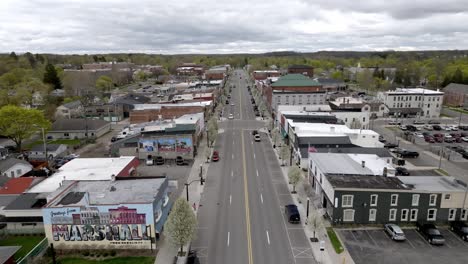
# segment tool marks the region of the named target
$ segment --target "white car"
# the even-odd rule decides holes
[[[422,127],[426,130],[431,131],[433,130],[433,127],[430,125],[424,125],[424,127]]]
[[[451,131],[452,129],[452,127],[450,126],[443,126],[442,128],[446,131]]]
[[[399,226],[395,224],[391,224],[391,223],[389,224],[385,224],[384,227],[385,232],[390,236],[392,240],[398,241],[402,241],[406,240],[405,234]]]
[[[231,102],[231,104],[229,105],[234,106],[235,104]]]
[[[414,135],[415,136],[420,138],[424,138],[424,135],[423,134],[419,132],[415,132]]]
[[[228,119],[233,119],[233,117],[234,119],[233,114],[229,114]]]
[[[450,127],[452,131],[458,131],[459,130],[458,126],[455,125]]]
[[[452,138],[452,136],[450,134],[446,133],[444,134],[444,138]]]
[[[468,137],[462,137],[462,139],[464,142],[468,142]]]
[[[255,134],[254,136],[254,140],[257,142],[259,142],[261,139],[259,134]]]
[[[154,164],[154,160],[152,159],[147,159],[146,162],[147,167],[148,166],[152,166]]]

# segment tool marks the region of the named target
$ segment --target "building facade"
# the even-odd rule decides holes
[[[421,88],[398,88],[393,91],[382,92],[378,94],[378,98],[384,102],[389,109],[389,114],[402,117],[417,116],[424,118],[436,118],[440,117],[444,97],[444,93],[438,90],[437,91]]]

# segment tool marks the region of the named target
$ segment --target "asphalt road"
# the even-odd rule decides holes
[[[254,121],[255,117],[246,86],[246,73],[242,71],[236,71],[231,80],[237,87],[232,89],[231,100],[235,106],[226,106],[225,115],[232,113],[235,119],[224,121],[221,126],[224,132],[219,135],[215,147],[220,152],[220,161],[210,165],[198,213],[199,227],[196,240],[192,242],[192,249],[196,249],[201,263],[251,264],[256,263],[316,263],[312,256],[311,249],[303,230],[301,226],[294,225],[287,223],[283,210],[284,204],[293,203],[288,187],[282,176],[280,168],[266,133],[261,133],[261,142],[254,142],[251,131],[265,126],[262,121]]]

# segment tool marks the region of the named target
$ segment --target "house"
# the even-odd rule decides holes
[[[168,216],[172,203],[169,198],[169,191],[168,180],[165,176],[160,178],[126,179],[107,181],[64,181],[60,188],[48,196],[46,206],[42,209],[45,233],[48,241],[58,248],[65,247],[80,247],[93,248],[102,247],[120,249],[149,249],[157,246],[156,242],[162,233],[164,224]],[[94,238],[101,235],[99,239]]]
[[[65,156],[67,153],[68,149],[67,145],[63,144],[47,144],[46,146],[46,150],[44,150],[44,145],[40,144],[32,147],[30,151],[28,153],[28,159],[32,161],[42,161],[46,159],[46,157],[50,160],[51,160],[57,157]]]
[[[122,105],[123,118],[127,118],[130,116],[130,112],[135,108],[135,105],[142,104],[146,104],[151,102],[151,98],[148,97],[140,94],[129,93],[129,94],[120,95],[112,96],[110,100],[109,99],[109,104]]]
[[[464,84],[450,83],[450,84],[443,88],[444,94],[444,105],[468,108],[468,85]]]
[[[321,84],[301,74],[289,74],[279,78],[276,82],[263,88],[263,92],[270,109],[275,112],[278,105],[322,105],[326,103],[326,91],[323,89]]]
[[[33,169],[33,166],[28,162],[27,161],[14,158],[6,158],[8,159],[0,160],[0,175],[12,178],[16,178],[20,177],[24,175]]]
[[[92,138],[96,138],[100,137],[110,131],[110,123],[106,121],[97,119],[57,119],[53,124],[51,129],[47,133],[47,139],[75,139]]]
[[[44,233],[43,222],[42,208],[47,202],[47,193],[31,193],[27,192],[21,194],[3,208],[3,212],[7,224],[6,228],[8,233]]]
[[[324,90],[325,89],[328,93],[332,92],[336,92],[343,91],[347,90],[347,86],[345,82],[341,80],[337,79],[327,78],[314,78],[313,80],[318,82],[318,83],[322,84]]]
[[[67,119],[80,117],[84,115],[83,107],[80,101],[78,100],[77,100],[58,106],[55,113],[55,118],[67,118]]]
[[[394,90],[378,93],[377,97],[389,108],[389,115],[404,117],[418,116],[425,118],[436,118],[440,117],[444,97],[444,93],[439,90],[431,90],[423,88],[398,88]]]
[[[14,257],[17,251],[21,250],[21,246],[1,246],[0,249],[0,264],[15,264],[16,262]]]
[[[7,158],[8,157],[8,153],[9,153],[8,149],[1,146],[0,147],[0,160],[3,160]]]
[[[334,111],[339,112],[345,111],[346,112],[356,112],[367,113],[368,119],[374,119],[374,118],[387,116],[389,112],[389,108],[382,101],[376,100],[366,100],[360,97],[356,97],[342,96],[344,97],[339,97],[329,100],[329,104]]]
[[[3,214],[3,209],[19,196],[28,190],[32,187],[40,182],[46,178],[43,177],[22,177],[9,179],[7,181],[0,185],[0,214]]]
[[[306,65],[290,65],[288,68],[288,74],[301,74],[309,77],[312,78],[314,74],[314,69],[312,66]]]
[[[130,123],[135,124],[148,122],[167,119],[175,119],[187,114],[194,114],[202,112],[204,115],[206,117],[212,114],[213,101],[209,101],[189,102],[171,103],[149,104],[143,104],[135,105],[134,110],[130,114]]]

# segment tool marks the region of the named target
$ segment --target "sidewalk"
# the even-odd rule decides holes
[[[210,163],[206,163],[206,158],[205,151],[206,147],[206,134],[202,139],[199,144],[198,151],[198,155],[195,157],[191,171],[187,180],[188,184],[194,180],[200,180],[200,166],[203,171],[203,178],[206,179],[206,173]],[[159,249],[158,253],[156,257],[155,264],[172,264],[174,261],[174,257],[176,256],[179,249],[173,245],[171,243],[167,237],[166,238],[163,233],[162,238],[159,242],[158,240]],[[189,204],[191,204],[194,209],[196,214],[198,210],[199,203],[204,187],[203,185],[200,185],[200,181],[196,181],[189,185]],[[184,189],[179,196],[186,199],[185,184],[178,187]],[[184,247],[184,251],[186,251],[186,247]]]
[[[350,264],[355,264],[349,253],[344,246],[344,251],[340,254],[336,253],[327,235],[326,228],[331,226],[328,220],[323,219],[323,217],[320,217],[321,221],[318,225],[315,231],[315,236],[320,241],[324,241],[325,250],[320,252],[320,242],[309,242],[313,252],[314,256],[318,263],[331,264],[343,263]],[[309,212],[309,216],[315,215],[322,216],[325,212],[319,208],[320,202],[320,198],[315,196],[308,183],[307,175],[306,174],[301,182],[296,188],[297,193],[292,195],[294,202],[298,207],[301,217],[302,215],[301,223],[307,238],[314,238],[314,232],[312,224],[306,224],[306,215],[307,199],[310,198]],[[281,168],[285,181],[289,183],[288,174],[289,166],[282,166]],[[274,152],[280,164],[281,164],[281,160],[275,148]],[[292,185],[288,184],[290,191],[292,191]],[[309,195],[305,192],[309,188]],[[271,143],[273,144],[270,137],[269,138]]]

